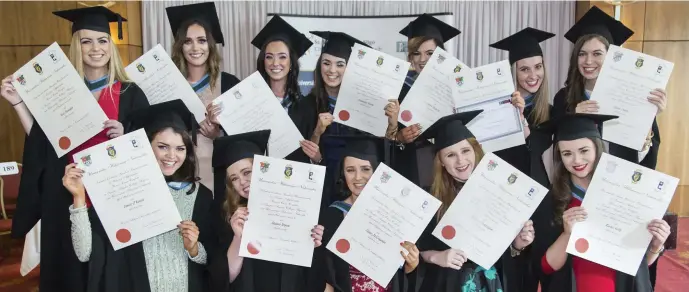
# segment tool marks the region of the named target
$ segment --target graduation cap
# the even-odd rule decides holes
[[[424,13],[411,22],[404,28],[399,33],[406,36],[410,39],[423,36],[431,37],[443,43],[460,34],[461,32],[457,29],[438,19],[430,15]]]
[[[577,113],[575,114],[570,114],[554,119],[545,122],[537,126],[537,130],[555,135],[553,142],[574,140],[582,138],[602,138],[597,125],[605,121],[618,118],[618,116],[610,115],[589,114]]]
[[[82,8],[58,11],[54,11],[53,14],[72,22],[72,34],[81,29],[86,29],[110,34],[110,22],[118,22],[118,39],[123,40],[122,31],[122,22],[127,20],[120,15],[103,6],[95,6],[90,7]]]
[[[195,20],[203,23],[207,25],[211,31],[210,32],[213,38],[216,42],[224,45],[224,37],[221,29],[215,4],[212,2],[200,3],[168,7],[166,9],[170,25],[174,36],[176,37],[177,32],[183,23],[190,20]]]
[[[262,130],[260,131],[249,132],[230,136],[221,137],[214,140],[212,160],[212,166],[217,173],[224,173],[227,168],[239,160],[247,158],[252,158],[256,155],[262,155],[266,152],[267,146],[271,131],[269,130]]]
[[[575,44],[579,38],[585,35],[594,34],[599,35],[607,39],[610,44],[620,46],[635,33],[619,21],[616,20],[595,6],[594,6],[578,21],[573,25],[565,35],[566,39]]]
[[[510,36],[492,44],[489,46],[498,49],[509,51],[509,62],[513,64],[522,59],[537,56],[543,56],[542,50],[539,43],[551,38],[556,34],[528,27]]]
[[[470,138],[476,138],[465,125],[479,115],[484,110],[474,110],[450,115],[442,118],[437,121],[426,130],[423,134],[424,139],[435,139],[434,144],[434,151],[437,152],[444,148],[455,144],[463,140]]]
[[[341,58],[348,60],[351,53],[352,47],[355,43],[358,43],[368,47],[371,47],[362,41],[355,38],[347,34],[342,32],[320,31],[310,31],[310,33],[320,37],[324,39],[325,43],[322,48],[321,53],[325,53]]]
[[[169,127],[186,130],[191,136],[195,144],[195,132],[198,125],[193,115],[181,100],[173,100],[153,105],[133,112],[124,120],[124,128],[126,133],[132,132],[143,127],[149,134],[158,130]]]
[[[313,43],[308,38],[293,27],[278,15],[275,15],[254,38],[251,43],[260,50],[263,49],[266,44],[277,40],[285,42],[291,49],[295,51],[298,57],[303,56]]]
[[[369,161],[374,167],[383,161],[384,155],[384,141],[382,138],[370,135],[361,134],[363,135],[347,135],[337,136],[337,139],[343,139],[345,142],[345,146],[342,155],[342,160],[346,157],[352,157],[363,160]]]

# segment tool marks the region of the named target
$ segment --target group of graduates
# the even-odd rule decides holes
[[[13,237],[22,238],[41,219],[41,291],[229,291],[254,292],[349,291],[353,292],[478,291],[557,291],[641,292],[654,290],[649,269],[655,262],[671,229],[663,220],[650,221],[647,228],[653,239],[635,277],[565,253],[572,225],[586,219],[586,211],[580,206],[603,151],[649,168],[655,168],[660,138],[655,121],[642,152],[601,140],[602,122],[616,117],[596,114],[598,105],[589,99],[609,46],[623,44],[634,32],[594,6],[564,36],[574,44],[567,81],[550,106],[546,71],[539,43],[555,35],[528,27],[490,46],[508,51],[517,90],[510,101],[520,112],[527,144],[500,151],[496,154],[551,190],[493,268],[482,267],[469,260],[463,251],[451,248],[430,234],[484,155],[481,145],[465,125],[481,112],[473,111],[444,116],[426,130],[417,125],[405,127],[397,122],[400,104],[436,48],[460,33],[457,29],[425,13],[399,31],[408,38],[408,60],[412,65],[398,100],[392,100],[382,109],[388,117],[386,137],[376,137],[334,122],[332,115],[353,43],[364,43],[343,32],[312,31],[325,40],[315,71],[315,87],[304,97],[298,88],[299,59],[313,43],[277,15],[273,17],[251,43],[260,50],[256,67],[304,138],[301,147],[284,159],[327,166],[319,223],[310,230],[314,245],[313,265],[307,268],[238,256],[244,224],[250,217],[249,200],[253,156],[266,154],[270,130],[226,136],[216,118],[223,109],[211,102],[240,81],[235,76],[221,71],[218,44],[225,44],[213,2],[166,8],[175,39],[170,56],[207,108],[207,118],[198,124],[180,100],[150,106],[143,91],[128,79],[110,33],[110,23],[127,20],[102,6],[54,12],[73,23],[69,58],[108,117],[102,132],[60,158],[11,83],[12,75],[2,81],[1,95],[13,106],[27,134],[18,206],[13,219]],[[74,153],[141,128],[145,130],[182,220],[177,228],[115,252],[81,181],[83,174],[71,158]],[[443,204],[417,242],[402,241],[404,263],[387,286],[377,283],[325,248],[379,164],[383,162],[439,199]],[[664,111],[667,99],[662,88],[649,92],[648,101]]]

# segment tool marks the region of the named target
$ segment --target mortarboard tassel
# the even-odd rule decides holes
[[[118,30],[118,38],[119,40],[123,40],[122,25],[122,18],[120,14],[117,14]]]

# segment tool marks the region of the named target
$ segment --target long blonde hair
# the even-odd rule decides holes
[[[412,60],[413,53],[414,53],[419,50],[420,46],[424,43],[429,40],[433,40],[437,47],[444,49],[444,44],[439,42],[434,38],[427,36],[420,36],[409,39],[407,45],[407,57],[409,62],[413,61]],[[417,68],[411,68],[409,69],[418,72]]]
[[[227,171],[225,170],[224,178],[225,180],[225,200],[223,204],[223,209],[225,213],[226,222],[229,223],[232,215],[239,207],[246,207],[249,200],[239,195],[234,188],[227,174]],[[253,164],[253,158],[251,158],[252,162]]]
[[[441,201],[442,204],[438,211],[437,216],[438,220],[442,217],[453,201],[463,185],[463,183],[458,184],[454,178],[446,171],[440,160],[440,151],[438,151],[434,157],[433,176],[433,182],[431,186],[431,194],[436,198]],[[468,138],[467,141],[472,147],[475,153],[475,164],[478,164],[484,156],[484,152],[479,143],[475,138]]]
[[[550,119],[550,105],[549,101],[550,95],[548,87],[548,80],[546,68],[545,64],[545,60],[543,60],[543,67],[544,73],[543,78],[541,81],[541,85],[538,90],[534,94],[534,106],[528,118],[532,117],[534,126],[547,121]],[[518,69],[517,66],[518,61],[512,65],[512,69],[514,80],[515,86],[519,86],[517,74]]]
[[[126,73],[117,48],[111,36],[108,36],[109,40],[109,49],[111,53],[110,59],[108,63],[108,81],[107,88],[110,88],[116,81],[125,82],[131,82]],[[78,31],[73,34],[69,51],[69,59],[79,74],[82,79],[85,78],[84,67],[80,39],[81,39],[80,32],[82,31]]]

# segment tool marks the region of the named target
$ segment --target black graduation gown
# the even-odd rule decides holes
[[[420,266],[423,265],[424,273],[420,291],[454,292],[463,291],[463,285],[471,278],[470,274],[479,269],[478,265],[469,260],[464,264],[460,270],[456,270],[449,268],[444,268],[421,260]],[[501,288],[488,281],[486,290],[469,290],[472,291],[480,291],[495,292],[499,288],[506,292],[522,292],[521,285],[523,274],[520,270],[520,263],[527,260],[527,256],[521,255],[512,259],[509,246],[494,266],[497,271],[497,277],[501,284]],[[435,216],[424,231],[418,244],[419,249],[421,252],[430,250],[443,251],[451,248],[431,234],[437,225],[437,220]]]
[[[221,93],[223,93],[230,89],[239,83],[240,81],[237,77],[231,74],[225,72],[221,72]]]
[[[88,265],[88,272],[87,292],[147,292],[151,291],[147,273],[145,257],[142,243],[138,243],[114,252],[114,250],[97,215],[97,211],[92,207],[89,211],[89,217],[92,227],[92,251]],[[211,223],[212,217],[211,211],[213,199],[211,190],[199,183],[197,183],[198,191],[193,210],[192,219],[199,229],[199,242],[203,245],[209,259],[214,255],[216,243]],[[207,266],[188,260],[188,292],[194,292],[209,291],[210,277]]]
[[[541,265],[542,258],[549,247],[553,244],[563,231],[562,226],[554,224],[554,205],[552,193],[550,191],[539,206],[534,214],[534,228],[536,231],[536,236],[529,254],[531,264],[532,274],[541,282],[541,292],[576,292],[576,284],[572,267],[572,257],[570,254],[566,263],[560,270],[548,275],[543,272]],[[645,259],[640,261],[639,268],[635,277],[626,274],[621,272],[616,272],[615,287],[615,292],[649,292],[653,291],[651,285],[649,271]],[[522,290],[528,292],[537,291],[537,287],[531,286]]]
[[[642,161],[638,161],[638,151],[621,145],[610,142],[609,145],[609,150],[610,154],[615,156],[654,170],[657,164],[658,152],[661,140],[657,120],[654,118],[651,130],[652,129],[654,136],[652,139],[652,145],[644,159]],[[566,92],[567,88],[565,87],[558,91],[554,98],[553,110],[552,112],[554,117],[558,117],[566,114],[567,113],[573,113],[575,109],[569,109],[567,105],[566,96]]]
[[[65,166],[69,163],[68,155],[58,158],[52,146],[38,123],[34,122],[30,132],[26,138],[23,156],[23,172],[20,184],[17,205],[13,220],[12,233],[12,238],[23,238],[40,219],[42,223],[41,234],[41,273],[39,289],[43,292],[58,291],[68,291],[73,292],[83,291],[86,280],[86,264],[80,263],[74,252],[71,237],[71,225],[68,208],[72,203],[72,195],[61,185]],[[120,96],[118,120],[121,121],[133,111],[149,106],[148,100],[142,90],[133,83],[123,83]]]
[[[430,187],[432,180],[432,173],[434,156],[432,144],[423,138],[419,138],[411,143],[399,146],[399,142],[388,142],[390,151],[391,167],[406,178],[421,187],[426,188]],[[405,82],[398,98],[399,103],[401,104],[412,86]],[[399,123],[397,128],[401,131],[405,126]],[[407,77],[407,82],[411,77]]]
[[[324,234],[323,245],[318,248],[314,261],[318,261],[317,265],[312,266],[312,273],[321,272],[322,280],[320,283],[320,289],[315,289],[312,291],[323,291],[323,281],[331,285],[337,292],[351,292],[351,281],[349,271],[349,264],[333,253],[325,248],[344,219],[344,213],[340,210],[334,207],[330,207],[325,210],[321,216],[324,228]],[[389,292],[416,292],[420,290],[422,272],[420,266],[411,273],[405,275],[403,270],[399,269],[392,279],[389,285]]]
[[[312,128],[310,133],[303,131],[303,123],[308,123],[308,118],[304,116],[305,112],[299,108],[301,104],[307,104],[304,101],[305,97],[300,94],[293,103],[289,105],[287,111],[288,115],[292,121],[299,130],[305,140],[309,140],[313,132]],[[300,147],[295,150],[284,158],[288,160],[305,163],[310,163],[310,159],[304,152]],[[314,126],[315,129],[315,123]]]

